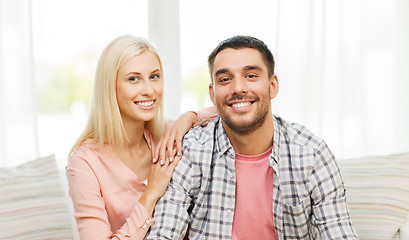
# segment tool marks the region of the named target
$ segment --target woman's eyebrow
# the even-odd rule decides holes
[[[130,72],[126,74],[123,76],[134,75],[141,75],[141,73],[137,72]]]

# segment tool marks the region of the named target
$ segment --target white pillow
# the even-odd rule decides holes
[[[34,240],[39,239],[73,239],[72,218],[64,191],[54,155],[37,159],[26,163],[14,168],[0,168],[0,239],[11,239],[15,240],[26,239]]]
[[[340,160],[338,162],[347,190],[347,200],[350,210],[353,224],[360,239],[400,239],[400,229],[403,225],[409,213],[409,153],[404,154],[383,156],[378,156]]]

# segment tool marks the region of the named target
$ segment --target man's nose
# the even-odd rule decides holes
[[[232,93],[235,94],[246,93],[248,90],[247,81],[244,79],[240,77],[236,78],[235,78],[232,83]]]

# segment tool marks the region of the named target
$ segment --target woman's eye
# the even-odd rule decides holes
[[[140,80],[136,77],[130,77],[128,80],[132,82],[133,82]]]
[[[152,74],[150,78],[153,79],[158,79],[161,77],[157,74],[154,74],[153,76]]]

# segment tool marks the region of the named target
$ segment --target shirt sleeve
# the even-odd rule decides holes
[[[174,171],[172,178],[164,195],[159,200],[156,205],[153,215],[155,219],[156,223],[151,227],[150,231],[146,237],[146,239],[154,240],[159,239],[183,239],[188,227],[189,221],[189,215],[188,210],[192,201],[191,195],[191,190],[193,187],[192,180],[194,168],[189,161],[189,154],[185,152]]]
[[[100,184],[92,168],[84,157],[79,156],[74,152],[66,169],[66,173],[69,185],[69,192],[73,202],[74,208],[74,213],[77,223],[79,234],[81,240],[110,239],[134,239],[136,240],[143,239],[148,229],[154,222],[154,221],[148,214],[145,208],[141,204],[137,203],[121,228],[117,232],[112,232],[105,206],[104,196],[101,195]]]
[[[324,142],[322,142],[318,148],[315,157],[315,164],[310,181],[312,190],[311,196],[313,213],[312,222],[318,226],[322,239],[334,240],[335,239],[358,239],[351,222],[349,211],[346,200],[346,192],[340,172],[333,155]]]

